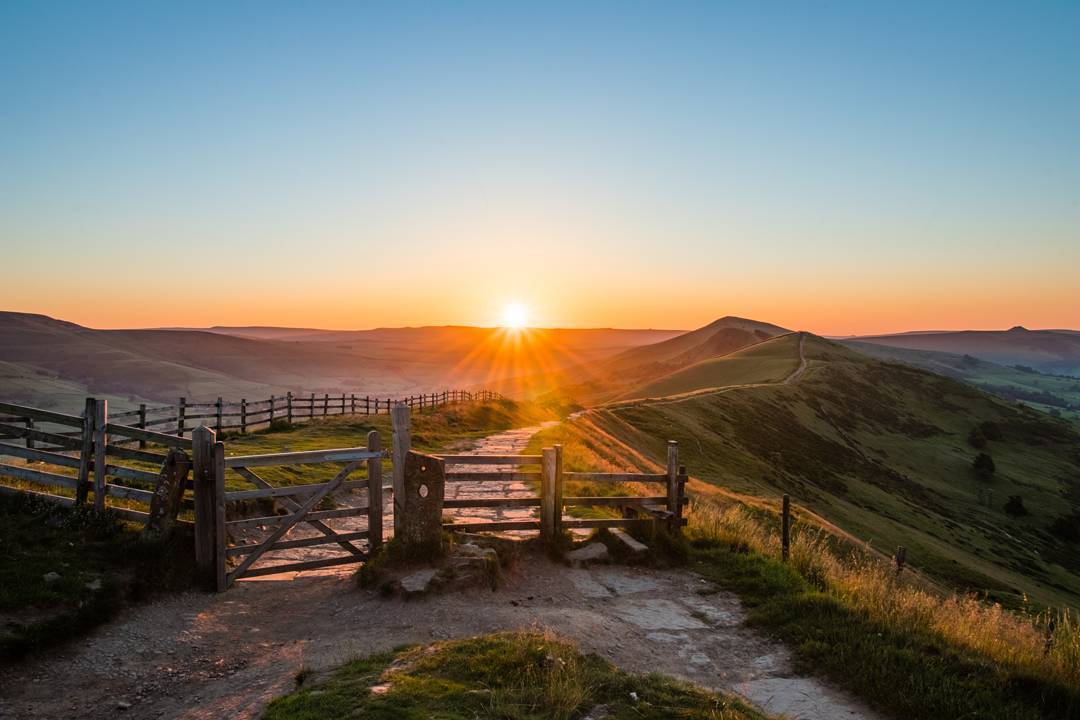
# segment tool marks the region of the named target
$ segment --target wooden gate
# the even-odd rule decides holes
[[[225,457],[224,446],[210,429],[201,426],[193,434],[192,442],[196,521],[196,561],[207,584],[222,592],[240,578],[319,568],[364,561],[382,541],[382,449],[378,431],[368,433],[366,447]],[[291,468],[295,471],[317,464],[337,464],[341,468],[329,481],[306,484],[275,485],[260,476],[253,468]],[[328,544],[340,545],[345,554],[319,559],[253,567],[267,552]],[[365,507],[318,509],[323,500],[336,491],[366,487],[368,502]],[[289,512],[255,517],[235,517],[235,507],[272,499],[279,508]],[[367,530],[347,532],[335,531],[326,521],[331,519],[367,515]],[[230,542],[241,530],[272,528],[267,536],[256,542],[244,543]],[[282,539],[301,522],[319,531],[315,537],[288,540]],[[254,489],[226,490],[226,471],[252,485]],[[366,465],[367,475],[365,479],[349,480],[352,474]],[[241,558],[234,567],[229,567],[230,558]],[[354,543],[367,540],[366,551]]]

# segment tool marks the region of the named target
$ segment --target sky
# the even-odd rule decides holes
[[[520,303],[536,326],[693,328],[728,314],[834,335],[925,329],[1080,326],[1080,2],[545,2],[541,3],[29,2],[0,3],[0,309],[43,313],[94,327],[273,325],[338,328],[439,324],[497,324],[508,303]]]

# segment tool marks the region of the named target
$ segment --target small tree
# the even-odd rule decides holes
[[[1023,502],[1022,496],[1017,495],[1011,495],[1004,507],[1005,512],[1014,518],[1023,516],[1028,514]]]
[[[996,471],[995,464],[992,457],[986,453],[979,453],[975,458],[973,462],[973,468],[977,476],[984,481],[990,481]]]

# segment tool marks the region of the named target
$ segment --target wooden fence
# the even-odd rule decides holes
[[[190,455],[193,447],[190,435],[199,426],[210,426],[218,433],[226,429],[245,432],[281,419],[294,423],[325,416],[347,414],[368,415],[387,414],[394,405],[423,411],[451,404],[497,400],[503,396],[491,391],[448,390],[438,393],[413,395],[397,399],[354,394],[298,396],[292,393],[259,401],[188,403],[184,397],[174,406],[147,407],[111,414],[107,400],[87,398],[80,416],[0,401],[0,475],[37,487],[37,491],[0,483],[0,493],[29,493],[61,505],[81,504],[91,499],[97,509],[111,508],[127,519],[145,523],[150,513],[139,506],[150,505],[161,476],[167,469],[168,450],[175,447]],[[56,469],[46,470],[30,466],[42,462]],[[106,503],[109,497],[123,499],[121,503]],[[23,460],[23,464],[12,464],[10,458]],[[189,510],[194,504],[189,497],[185,504]]]

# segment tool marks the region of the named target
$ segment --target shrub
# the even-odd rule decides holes
[[[977,426],[970,431],[967,440],[968,444],[974,448],[979,449],[985,448],[987,444],[987,439],[983,432]]]
[[[973,461],[972,465],[976,475],[981,479],[985,481],[990,481],[996,471],[996,467],[992,457],[986,453],[979,453]]]
[[[1014,517],[1020,517],[1028,514],[1028,513],[1024,505],[1022,497],[1018,495],[1011,495],[1004,506],[1004,509],[1006,513]]]

